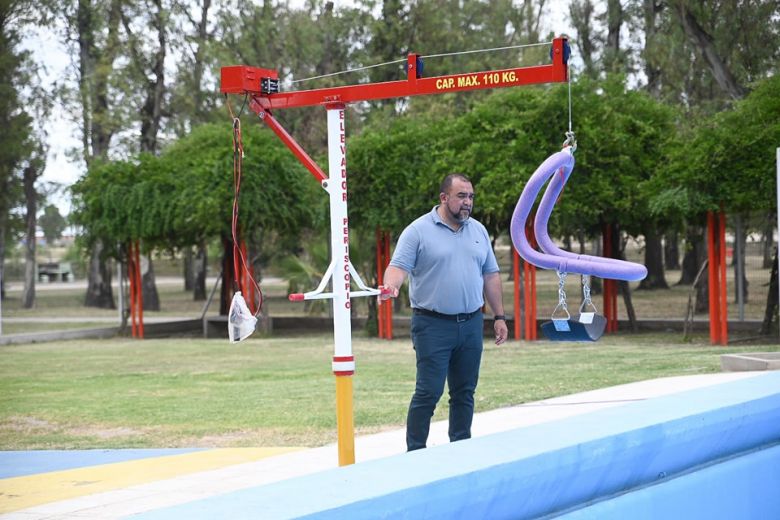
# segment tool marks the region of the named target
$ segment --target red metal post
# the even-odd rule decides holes
[[[134,339],[137,335],[137,331],[135,301],[136,299],[135,292],[136,288],[135,279],[135,265],[132,241],[128,245],[127,262],[129,293],[129,307],[131,322],[131,335]]]
[[[523,338],[527,341],[531,341],[531,336],[529,323],[530,321],[530,315],[532,312],[531,306],[530,281],[530,264],[524,260],[523,263],[523,306],[525,317],[523,326],[524,326]]]
[[[536,267],[525,260],[523,266],[523,270],[524,304],[523,309],[525,313],[524,333],[526,341],[534,341],[538,339],[537,332],[537,304],[536,281]],[[531,248],[537,248],[537,244],[532,223],[535,217],[535,213],[532,213],[527,221],[525,230],[527,239]]]
[[[417,80],[421,75],[421,73],[417,71],[417,66],[419,55],[412,53],[407,56],[407,82],[411,89],[415,88],[417,84]]]
[[[255,282],[255,274],[254,267],[250,261],[248,276],[248,290],[252,304],[250,308],[253,315],[258,311],[258,306],[260,302],[259,296],[257,292],[257,288]]]
[[[718,284],[719,268],[718,270],[719,256],[716,250],[716,223],[714,213],[708,210],[707,217],[707,235],[708,257],[708,293],[709,315],[710,341],[712,345],[719,344],[720,336],[719,313],[719,306],[718,299],[719,293]]]
[[[380,229],[377,227],[375,231],[376,259],[377,281],[377,286],[382,286],[384,282],[383,281],[384,270],[383,251],[381,233]],[[378,338],[384,338],[385,336],[384,316],[383,307],[385,303],[384,301],[380,301],[377,305],[377,312],[378,334]]]
[[[722,293],[721,280],[721,249],[723,249],[720,239],[719,218],[714,212],[708,212],[708,246],[709,266],[708,270],[709,292],[710,326],[711,343],[715,345],[723,343],[722,328],[721,297]]]
[[[527,319],[528,340],[535,341],[538,339],[537,332],[537,301],[536,278],[536,266],[528,263],[528,282],[527,291],[529,294],[529,308],[526,313]],[[533,225],[531,224],[535,219],[535,210],[530,216],[526,224],[526,232],[529,243],[532,248],[538,249],[538,244],[536,240]]]
[[[249,262],[247,251],[248,251],[245,239],[240,241],[240,249],[241,257],[239,260],[239,288],[244,298],[248,308],[253,315],[255,311],[251,284],[250,273],[248,268]]]
[[[607,279],[603,279],[604,313],[607,322],[605,331],[609,333],[617,331],[617,289],[615,280]],[[613,247],[612,226],[607,223],[603,229],[603,244],[604,256],[607,258],[613,258]]]
[[[533,341],[538,340],[537,327],[537,299],[536,276],[537,271],[536,266],[532,265],[530,266],[531,282],[531,317],[529,321],[530,327],[530,336]]]
[[[238,291],[240,291],[246,302],[247,295],[246,286],[246,272],[242,258],[245,258],[245,244],[243,240],[239,240],[238,249],[237,251],[238,255],[236,266],[237,264],[238,271],[236,275],[237,281]]]
[[[136,293],[138,313],[138,338],[144,339],[143,305],[143,287],[140,257],[140,249],[139,242],[136,240],[135,247],[135,260],[136,268],[135,270],[136,274],[137,288]]]
[[[720,323],[720,343],[723,345],[728,345],[728,300],[726,276],[726,239],[725,235],[726,229],[726,218],[725,214],[722,210],[719,214],[719,232],[718,236],[719,244],[719,274],[720,278],[719,283],[720,295],[719,293],[720,307],[719,319]]]
[[[603,279],[603,301],[604,315],[606,322],[605,333],[610,333],[610,320],[611,312],[610,308],[611,300],[609,296],[609,287],[607,279]],[[608,224],[604,224],[602,231],[602,248],[604,257],[609,258],[611,251],[610,230]]]
[[[524,261],[523,269],[524,299],[524,309],[525,313],[524,330],[524,337],[526,341],[532,341],[533,337],[531,324],[533,312],[533,298],[531,286],[531,270],[532,266],[528,261]],[[533,229],[532,224],[534,217],[532,212],[525,226],[525,233],[530,246],[533,247],[532,236],[533,238]]]
[[[393,305],[392,300],[386,300],[386,319],[385,321],[386,339],[393,340]],[[384,231],[384,266],[386,269],[391,260],[390,247],[390,231]]]
[[[519,266],[520,262],[520,257],[514,247],[512,247],[513,271],[514,288],[513,292],[514,312],[514,336],[515,340],[519,340],[521,337],[521,317],[520,294],[520,270]]]
[[[390,262],[391,257],[390,252],[390,235],[389,231],[382,231],[377,227],[375,232],[376,244],[376,258],[377,280],[379,286],[384,285],[384,272]],[[377,310],[378,332],[378,337],[385,339],[392,339],[393,335],[392,318],[393,315],[392,300],[386,300],[379,303]]]

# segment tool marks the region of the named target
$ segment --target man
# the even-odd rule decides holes
[[[399,287],[410,276],[410,300],[413,311],[411,333],[417,361],[416,388],[409,407],[407,422],[407,449],[411,451],[426,447],[432,415],[443,392],[446,378],[449,388],[449,437],[451,442],[470,438],[474,406],[474,392],[477,385],[483,345],[483,316],[481,310],[486,299],[494,314],[495,344],[501,344],[506,340],[508,332],[504,313],[499,268],[486,230],[482,224],[470,217],[473,208],[474,192],[471,181],[463,174],[449,174],[441,183],[438,205],[409,225],[400,236],[393,256],[384,276],[386,292],[381,298],[397,297]]]

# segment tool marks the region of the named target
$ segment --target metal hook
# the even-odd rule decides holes
[[[565,132],[566,138],[562,146],[563,148],[570,147],[573,154],[576,151],[577,145],[575,134],[572,130]]]

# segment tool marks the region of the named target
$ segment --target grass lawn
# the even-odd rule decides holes
[[[236,346],[224,340],[86,340],[0,347],[0,450],[143,447],[313,446],[336,442],[335,385],[330,365],[333,348],[331,335],[290,338],[250,339]],[[606,337],[595,344],[532,343],[512,342],[504,346],[486,345],[477,397],[477,412],[603,387],[666,376],[719,372],[720,353],[778,350],[778,346],[710,347],[702,337],[699,344],[674,343],[680,335],[645,334]],[[358,368],[354,379],[355,424],[358,435],[403,426],[414,383],[414,356],[409,339],[386,341],[355,338],[353,346]],[[435,419],[447,417],[446,395],[440,404]]]

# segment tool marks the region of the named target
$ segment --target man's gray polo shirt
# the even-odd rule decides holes
[[[454,231],[442,221],[435,206],[431,211],[412,222],[402,233],[399,239],[390,264],[407,272],[410,278],[410,300],[412,308],[420,308],[447,314],[471,313],[484,305],[484,275],[500,271],[487,232],[481,223],[471,218],[461,225],[459,231]]]

